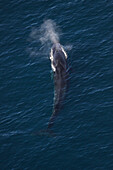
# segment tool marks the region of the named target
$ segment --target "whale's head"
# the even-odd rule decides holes
[[[59,62],[61,66],[62,65],[64,68],[66,65],[65,59],[66,60],[67,59],[67,55],[65,51],[61,45],[59,44],[61,43],[57,43],[53,45],[51,49],[50,58],[51,62],[51,66],[54,72],[56,71],[56,67],[57,67],[60,65],[58,64]]]
[[[62,51],[62,47],[61,47],[60,43],[56,43],[52,46],[53,54],[54,56],[55,52]]]

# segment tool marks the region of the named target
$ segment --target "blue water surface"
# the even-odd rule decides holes
[[[23,0],[15,1],[16,0],[5,1],[1,0],[0,3],[0,170],[42,169],[59,169],[68,170],[72,169],[81,170],[104,170],[113,169],[113,0],[108,0],[93,1],[89,0],[69,0],[65,1],[59,0],[36,0],[27,1]],[[71,48],[67,49],[68,61],[70,67],[69,76],[69,87],[63,107],[55,121],[53,131],[57,134],[54,136],[45,135],[41,136],[36,133],[42,129],[46,129],[50,117],[52,113],[54,93],[54,86],[49,58],[50,46],[41,43],[39,39],[39,33],[38,31],[43,23],[47,19],[53,20],[58,28],[60,39],[60,43]],[[34,39],[31,34],[33,30],[37,33]]]

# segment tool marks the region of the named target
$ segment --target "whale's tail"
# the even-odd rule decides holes
[[[47,129],[50,130],[51,130],[54,124],[54,122],[59,113],[59,112],[61,108],[61,104],[62,106],[61,102],[62,104],[61,97],[59,101],[56,101],[57,98],[53,99],[55,100],[54,109],[53,107],[53,112],[50,118]]]

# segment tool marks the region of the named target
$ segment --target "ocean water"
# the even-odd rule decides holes
[[[36,0],[27,1],[23,0],[15,1],[5,1],[1,0],[0,3],[0,170],[18,170],[53,169],[58,170],[62,169],[69,170],[73,169],[78,170],[109,170],[113,169],[113,0],[102,0],[98,1],[84,0],[63,1],[61,0]],[[68,64],[70,68],[69,75],[69,86],[63,106],[54,124],[53,130],[56,136],[42,135],[37,134],[42,129],[46,129],[52,112],[54,93],[54,86],[49,57],[51,45],[48,41],[43,42],[45,36],[42,30],[42,24],[49,19],[54,23],[55,31],[59,38],[60,43],[63,45],[68,55]]]

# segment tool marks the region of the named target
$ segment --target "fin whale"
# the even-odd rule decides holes
[[[53,126],[54,122],[54,121],[60,110],[62,105],[63,100],[65,95],[67,84],[67,55],[64,49],[60,43],[57,43],[53,44],[53,45],[51,49],[50,55],[51,65],[54,75],[54,101],[53,112],[51,116],[48,124],[48,128],[47,128],[48,130]]]

